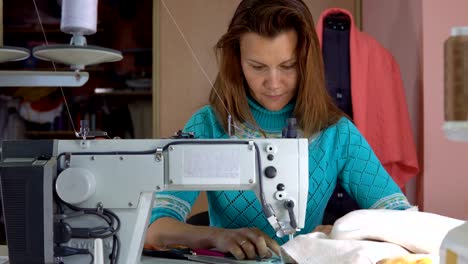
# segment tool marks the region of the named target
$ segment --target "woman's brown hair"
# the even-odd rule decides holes
[[[295,30],[298,36],[298,41],[296,49],[298,77],[298,85],[294,115],[299,126],[307,137],[335,123],[344,115],[334,104],[325,87],[324,69],[320,46],[314,26],[314,22],[311,13],[302,0],[243,0],[239,5],[231,21],[227,31],[216,44],[215,50],[219,65],[219,73],[210,95],[210,103],[219,117],[225,130],[228,131],[227,126],[228,112],[232,115],[234,121],[256,124],[249,107],[247,99],[248,88],[242,70],[240,60],[240,38],[244,33],[253,32],[265,37],[274,37],[284,31]]]

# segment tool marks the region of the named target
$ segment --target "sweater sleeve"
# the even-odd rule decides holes
[[[337,131],[336,135],[340,150],[336,154],[341,170],[338,177],[343,187],[355,200],[362,209],[377,209],[381,208],[390,209],[406,209],[411,207],[407,199],[395,182],[385,169],[366,140],[355,126],[347,119],[342,119],[336,126]]]
[[[191,209],[199,194],[199,191],[168,191],[162,192],[155,193],[155,197],[150,222],[151,223],[160,218],[165,217],[171,217],[183,222],[185,221]],[[193,132],[196,138],[200,139],[205,138],[219,138],[223,136],[222,130],[217,122],[213,111],[210,106],[205,106],[195,113],[186,124],[184,128],[184,132]]]

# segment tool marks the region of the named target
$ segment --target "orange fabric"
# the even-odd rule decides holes
[[[333,8],[323,11],[318,21],[316,28],[320,43],[322,43],[323,31],[323,22],[326,16],[332,13],[345,13],[351,18],[350,41],[350,64],[351,94],[354,123],[367,140],[387,171],[400,187],[404,186],[409,180],[419,172],[417,156],[402,82],[398,65],[392,55],[382,45],[369,35],[360,31],[355,25],[353,17],[349,11],[337,8]]]

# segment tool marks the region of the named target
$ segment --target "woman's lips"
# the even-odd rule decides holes
[[[283,96],[281,95],[266,95],[266,97],[272,100],[277,100],[281,98]]]

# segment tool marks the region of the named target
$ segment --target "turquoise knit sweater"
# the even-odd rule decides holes
[[[299,233],[310,233],[316,226],[321,224],[325,209],[336,185],[341,184],[344,188],[357,202],[361,208],[407,209],[411,206],[398,187],[385,170],[364,138],[353,124],[347,118],[342,118],[335,124],[322,131],[309,140],[309,190],[305,226]],[[208,197],[210,222],[211,226],[230,228],[255,227],[259,228],[282,244],[287,242],[287,238],[278,238],[262,212],[260,203],[252,191],[208,191]],[[152,211],[151,222],[161,217],[171,217],[184,222],[199,192],[191,191],[182,192],[166,192],[156,193],[154,207]],[[250,98],[249,103],[253,116],[258,124],[266,133],[267,137],[280,138],[282,129],[286,124],[286,119],[292,116],[294,104],[290,103],[281,110],[273,112],[266,109]],[[205,106],[195,113],[185,126],[184,131],[194,131],[197,138],[229,138],[217,120],[213,109],[209,106]],[[249,124],[238,124],[235,129],[237,138],[259,138],[263,136]]]

